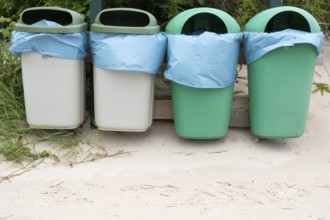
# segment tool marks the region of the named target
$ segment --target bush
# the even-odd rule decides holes
[[[156,16],[161,26],[164,28],[170,19],[174,17],[177,14],[184,10],[197,7],[211,7],[220,9],[225,11],[237,19],[238,23],[242,26],[254,15],[263,9],[267,8],[267,0],[224,0],[220,1],[216,0],[197,0],[193,1],[183,0],[174,0],[150,1],[119,0],[112,1],[106,2],[105,7],[133,7],[138,8],[149,11]]]
[[[242,28],[252,16],[268,7],[268,0],[191,0],[161,0],[157,1],[151,0],[113,0],[109,1],[103,0],[104,4],[104,8],[111,7],[130,7],[142,9],[148,11],[156,16],[161,27],[164,28],[170,19],[180,12],[184,10],[196,7],[211,7],[220,9],[226,11],[235,18]],[[73,1],[61,0],[0,0],[0,15],[2,15],[2,21],[6,28],[13,21],[18,20],[20,13],[25,9],[29,7],[44,6],[54,6],[66,8],[73,10],[85,15],[86,21],[89,22],[89,0],[75,0]],[[325,33],[329,33],[330,27],[330,1],[326,0],[283,0],[284,5],[296,6],[304,9],[308,11],[317,18]]]
[[[226,11],[236,19],[242,28],[249,19],[259,12],[268,8],[268,0],[224,0],[220,1],[216,0],[196,0],[192,1],[184,0],[164,0],[158,1],[148,0],[144,1],[124,0],[114,0],[112,1],[106,1],[104,7],[133,7],[143,9],[148,11],[155,15],[162,27],[164,28],[170,19],[180,12],[184,10],[196,7],[211,7],[220,9]],[[326,0],[284,0],[282,5],[296,6],[304,9],[311,13],[319,21],[322,28],[325,33],[329,34],[330,26],[330,1]]]

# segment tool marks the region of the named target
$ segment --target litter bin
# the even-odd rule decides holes
[[[311,93],[312,81],[317,54],[321,47],[323,42],[323,35],[317,22],[314,17],[304,10],[294,7],[278,7],[266,10],[253,17],[245,26],[244,40],[245,54],[247,59],[248,69],[248,84],[250,104],[250,111],[251,129],[253,134],[258,137],[267,138],[284,138],[297,137],[302,135],[304,131],[310,98]]]
[[[87,43],[85,32],[87,26],[82,16],[75,12],[67,9],[54,7],[36,7],[34,8],[29,8],[23,11],[12,35],[12,43],[10,49],[13,54],[21,57],[21,61],[23,82],[25,105],[27,122],[30,127],[46,129],[73,129],[79,127],[82,123],[85,117],[85,109],[84,105],[85,95],[85,74],[84,59],[87,54]]]
[[[182,138],[193,139],[212,139],[221,138],[225,136],[228,130],[231,112],[233,91],[236,75],[236,69],[238,60],[240,41],[242,37],[238,23],[230,15],[223,11],[211,8],[195,8],[183,12],[177,15],[170,21],[166,27],[166,31],[168,39],[168,60],[167,68],[164,74],[167,79],[171,80],[172,105],[176,134]]]
[[[101,11],[97,16],[91,28],[90,41],[93,57],[94,73],[94,107],[95,123],[99,130],[140,132],[145,131],[152,125],[154,90],[154,78],[165,58],[166,46],[166,35],[160,32],[160,28],[154,16],[147,12],[142,10],[130,8],[112,8]]]

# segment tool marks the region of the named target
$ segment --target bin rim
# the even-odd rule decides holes
[[[156,34],[160,32],[160,27],[157,23],[157,21],[155,17],[150,13],[144,10],[133,8],[129,8],[121,7],[119,8],[111,8],[102,10],[96,17],[94,22],[91,26],[91,31],[95,32],[106,33],[110,33],[129,34]],[[105,12],[109,12],[111,11],[126,11],[137,12],[142,13],[147,15],[149,19],[149,24],[143,27],[125,26],[119,26],[105,25],[101,23],[100,18],[101,14]]]
[[[224,22],[228,31],[227,33],[240,33],[241,31],[240,27],[236,20],[230,15],[226,12],[218,9],[207,7],[198,7],[200,8],[195,8],[186,10],[178,14],[170,20],[165,29],[165,32],[169,34],[181,34],[184,25],[188,20],[190,18],[195,15],[203,13],[207,13],[212,14],[218,17]]]
[[[244,30],[247,32],[264,32],[266,28],[267,25],[272,18],[278,14],[284,12],[295,12],[301,15],[305,18],[309,25],[311,34],[312,33],[316,33],[321,32],[321,30],[320,26],[317,21],[310,13],[303,9],[297,7],[289,6],[282,6],[278,7],[267,9],[257,14],[249,20],[247,24],[245,25]]]
[[[65,26],[55,27],[41,27],[28,25],[22,24],[16,24],[15,29],[15,31],[21,32],[40,33],[66,34],[83,32],[87,30],[87,25],[85,22],[84,24],[76,25]]]
[[[18,21],[15,26],[15,30],[19,32],[43,33],[61,33],[66,34],[73,33],[82,32],[87,30],[87,24],[84,20],[84,16],[72,10],[64,8],[56,7],[32,7],[24,10],[20,15],[20,17]],[[35,11],[38,10],[50,10],[66,12],[70,14],[72,18],[72,20],[71,24],[67,25],[51,27],[47,26],[42,26],[42,27],[30,25],[31,24],[26,24],[24,23],[22,18],[24,14],[25,13],[31,11]]]

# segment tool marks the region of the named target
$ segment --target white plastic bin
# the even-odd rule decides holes
[[[60,129],[73,129],[79,127],[82,123],[85,117],[85,67],[84,60],[71,60],[52,57],[32,52],[23,52],[21,58],[24,94],[27,122],[32,127],[49,129],[53,128]]]
[[[152,48],[164,47],[164,51],[159,53],[151,52],[154,50],[140,50],[137,55],[133,47],[141,42],[135,38],[139,37],[150,36],[151,38],[160,33],[160,29],[154,16],[147,12],[142,10],[127,8],[115,8],[101,11],[97,16],[91,28],[91,46],[93,54],[94,70],[93,69],[94,91],[94,118],[97,128],[101,130],[116,131],[141,132],[145,131],[152,125],[153,109],[154,87],[154,75],[157,71],[153,73],[144,72],[137,69],[147,65],[149,61],[145,59],[132,65],[127,63],[126,61],[135,57],[146,56],[152,57],[152,53],[162,61],[155,65],[159,68],[164,58],[166,46],[166,37],[160,47],[156,42]],[[112,61],[114,68],[107,67],[101,68],[98,65],[98,59],[103,59],[102,64],[106,65]],[[113,45],[113,37],[119,36],[121,44],[117,45]],[[135,44],[131,47],[127,47],[128,42]],[[122,67],[129,66],[129,70]],[[102,43],[105,47],[100,46]],[[123,44],[123,47],[119,46]]]
[[[73,11],[66,9],[54,7],[36,7],[27,9],[22,13],[19,21],[16,25],[13,36],[12,45],[10,49],[15,56],[21,56],[22,73],[26,113],[27,122],[30,127],[44,129],[73,129],[79,127],[83,123],[85,116],[85,57],[87,53],[87,42],[85,33],[87,25],[81,15]]]
[[[147,130],[152,124],[153,105],[154,87],[154,76],[143,72],[123,71],[111,71],[95,67],[94,70],[94,99],[95,121],[99,130],[126,131],[131,131],[138,132]]]

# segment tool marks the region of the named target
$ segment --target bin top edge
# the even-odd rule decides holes
[[[278,6],[280,7],[276,7],[268,9],[267,9],[257,14],[250,19],[246,24],[244,28],[244,31],[251,32],[264,32],[266,27],[266,26],[271,19],[278,14],[284,12],[295,12],[303,16],[307,21],[310,27],[311,33],[316,33],[321,32],[321,30],[320,26],[315,18],[307,11],[303,9],[297,7],[291,6]]]
[[[57,34],[55,33],[64,34],[68,34],[81,32],[85,32],[87,29],[87,23],[80,24],[76,25],[65,26],[55,27],[46,27],[48,26],[42,27],[34,26],[17,23],[15,26],[15,31],[20,32],[42,33],[52,33]]]
[[[68,11],[78,13],[70,9],[60,7],[52,6],[40,6],[38,7],[31,7],[24,9],[22,13],[26,11],[37,10],[53,10]]]
[[[19,19],[17,23],[18,25],[25,26],[33,26],[30,24],[25,23],[23,18],[26,13],[36,11],[51,10],[55,11],[59,11],[68,13],[71,17],[71,23],[63,26],[63,27],[78,26],[78,25],[85,26],[86,24],[84,18],[84,16],[75,11],[66,8],[56,7],[49,7],[43,6],[45,7],[33,7],[25,9],[20,15]],[[41,18],[40,20],[42,20]]]
[[[160,33],[160,27],[159,25],[153,26],[139,27],[135,27],[115,26],[108,26],[94,23],[94,24],[91,25],[91,31],[93,32],[104,33],[131,34],[155,34]]]
[[[237,33],[241,32],[239,24],[237,22],[231,15],[224,11],[215,8],[205,7],[200,7],[198,8],[189,9],[184,11],[183,11],[172,18],[167,25],[165,29],[166,33],[173,34],[181,34],[184,25],[188,20],[190,18],[195,15],[203,13],[207,13],[212,14],[220,18],[225,24],[228,30],[228,33]]]
[[[155,16],[150,13],[150,12],[140,9],[132,8],[120,7],[118,8],[111,8],[105,9],[98,13],[93,24],[92,25],[96,24],[97,25],[102,26],[102,24],[105,28],[109,26],[101,23],[103,22],[100,21],[100,16],[104,13],[114,11],[123,11],[138,12],[147,15],[149,19],[149,23],[145,26],[140,28],[144,28],[155,27],[159,27],[159,26],[155,17]],[[134,26],[133,28],[135,28]]]

